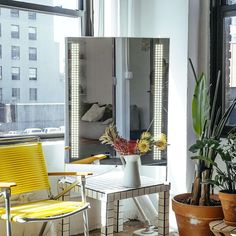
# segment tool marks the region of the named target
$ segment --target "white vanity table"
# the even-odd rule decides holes
[[[142,185],[138,188],[127,188],[122,186],[122,178],[123,172],[118,168],[113,168],[109,171],[105,171],[105,173],[97,174],[95,173],[93,177],[87,178],[86,185],[86,191],[87,197],[101,201],[101,210],[100,214],[101,220],[101,236],[108,235],[112,236],[114,232],[119,232],[123,231],[123,227],[124,209],[123,200],[134,197],[156,193],[160,194],[159,195],[158,202],[158,232],[160,236],[164,236],[169,235],[169,193],[170,185],[163,181],[159,181],[148,177],[142,176],[141,179]],[[65,181],[69,183],[73,182],[73,178],[69,178]],[[79,186],[74,189],[77,193]],[[64,230],[64,235],[70,235],[65,232]],[[77,168],[82,166],[81,165],[77,165]],[[76,166],[71,169],[75,170]]]

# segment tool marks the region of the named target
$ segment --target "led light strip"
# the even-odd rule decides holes
[[[79,83],[80,85],[79,77],[80,63],[79,59],[80,47],[79,43],[72,43],[71,46],[71,82],[70,86],[71,94],[71,108],[70,121],[71,127],[70,125],[71,149],[71,158],[79,158],[79,113],[80,115],[79,106]]]
[[[160,134],[162,130],[162,99],[163,93],[162,95],[163,81],[163,45],[161,44],[157,44],[157,42],[154,46],[154,105],[153,103],[154,111],[154,115],[153,134],[155,139],[157,139]],[[161,151],[154,147],[154,153],[153,151],[154,159],[154,160],[158,160],[161,159]]]

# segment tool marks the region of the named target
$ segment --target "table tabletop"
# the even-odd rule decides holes
[[[160,187],[166,185],[168,185],[168,183],[164,183],[161,181],[156,180],[148,177],[142,176],[141,177],[141,186],[133,188],[125,187],[123,185],[123,171],[118,170],[112,171],[105,173],[87,177],[86,180],[86,189],[95,191],[100,192],[106,194],[122,192],[134,189],[138,190],[139,189],[148,188],[150,189],[149,193],[159,192],[158,190],[157,192],[155,187]],[[73,182],[74,178],[73,177],[69,177],[68,179],[67,177],[67,182]],[[153,190],[151,189],[153,186]]]

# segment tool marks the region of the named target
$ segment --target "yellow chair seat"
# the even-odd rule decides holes
[[[23,222],[32,221],[43,221],[53,219],[59,219],[63,217],[65,217],[65,215],[72,215],[89,207],[89,203],[77,202],[70,201],[48,200],[43,200],[41,201],[33,202],[11,207],[11,221],[23,223]],[[2,219],[6,219],[5,208],[0,208],[0,218]]]

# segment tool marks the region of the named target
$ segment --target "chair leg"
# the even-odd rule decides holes
[[[3,189],[3,193],[5,200],[6,213],[7,217],[6,222],[6,226],[7,236],[12,236],[11,220],[10,217],[10,203],[11,189],[9,188],[5,188],[7,189]]]
[[[39,233],[39,236],[43,236],[45,230],[47,225],[47,222],[43,222],[43,224]]]
[[[88,218],[87,211],[86,209],[83,213],[83,217],[84,229],[84,236],[89,236],[89,231]]]

